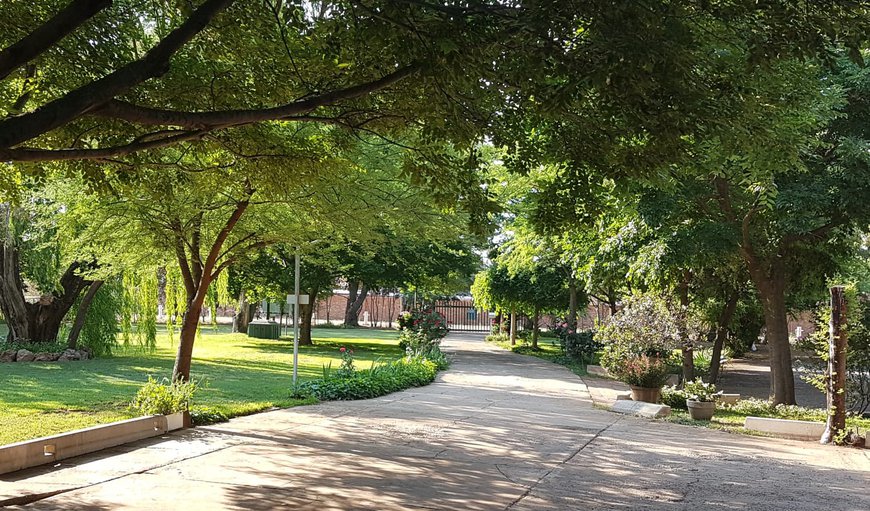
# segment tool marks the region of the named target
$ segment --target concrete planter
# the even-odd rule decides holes
[[[167,427],[167,431],[174,431],[180,429],[191,427],[191,421],[189,411],[184,411],[168,415],[166,415]]]
[[[630,385],[632,400],[641,402],[654,403],[658,403],[661,395],[661,387],[652,388],[640,387]]]
[[[706,402],[696,401],[688,398],[686,401],[690,417],[694,420],[710,420],[715,412],[716,403],[714,401]]]
[[[190,426],[189,412],[181,412],[176,414],[148,416],[91,427],[51,436],[0,446],[0,474],[12,472],[98,451],[112,447],[164,434],[172,430]]]

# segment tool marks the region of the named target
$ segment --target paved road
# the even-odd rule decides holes
[[[731,360],[726,364],[717,387],[727,392],[738,393],[745,397],[754,397],[766,400],[771,395],[770,386],[769,346],[765,344],[759,344],[757,352],[749,352],[742,358]],[[795,374],[795,393],[797,404],[808,407],[826,408],[826,395],[804,381],[796,369]]]
[[[477,339],[457,335],[450,338],[446,347],[455,354],[454,366],[432,385],[368,401],[333,403],[264,413],[84,457],[57,467],[0,476],[0,500],[26,493],[61,493],[15,509],[82,510],[137,509],[443,509],[447,510],[658,509],[813,509],[870,510],[870,451],[823,447],[816,444],[749,437],[616,415],[593,407],[584,382],[559,366],[492,348]]]

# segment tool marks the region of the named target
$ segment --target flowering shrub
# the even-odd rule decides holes
[[[690,337],[698,336],[702,326],[685,315],[685,311],[675,310],[659,297],[648,295],[629,298],[622,309],[616,313],[603,328],[598,331],[597,336],[603,343],[605,347],[601,360],[601,365],[617,378],[627,383],[638,386],[660,387],[666,382],[670,369],[668,361],[673,351],[681,346],[680,326],[681,322],[686,325]],[[644,381],[652,385],[640,385],[631,381]]]
[[[424,308],[419,310],[404,312],[398,319],[398,325],[401,330],[405,329],[421,333],[430,341],[438,340],[446,336],[449,331],[446,319],[439,313],[431,308]]]
[[[353,374],[355,370],[354,364],[353,349],[342,346],[339,350],[341,358],[341,365],[337,372],[339,376],[349,376]]]
[[[718,392],[714,383],[706,383],[700,378],[696,378],[696,380],[692,382],[686,382],[684,386],[684,391],[687,399],[700,402],[711,402],[717,399],[722,392]]]
[[[653,388],[661,387],[666,383],[670,373],[670,369],[665,360],[659,358],[646,355],[640,355],[628,359],[621,365],[619,371],[616,375],[619,379],[627,384],[638,387]]]
[[[429,308],[403,313],[399,318],[398,323],[401,330],[399,341],[399,346],[413,354],[427,354],[440,346],[440,341],[448,332],[447,322],[441,314]]]

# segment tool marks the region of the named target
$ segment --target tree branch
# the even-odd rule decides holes
[[[194,282],[184,247],[183,233],[179,224],[176,221],[175,226],[176,237],[175,235],[175,250],[185,288],[187,295],[187,302],[189,303],[195,295],[197,290],[197,286]]]
[[[64,125],[103,104],[132,87],[149,79],[160,76],[168,70],[169,62],[173,54],[205,28],[217,14],[226,8],[234,0],[206,0],[183,24],[169,34],[140,59],[127,64],[119,69],[102,78],[89,83],[45,105],[30,113],[0,121],[0,147],[8,148],[32,139],[51,130]]]
[[[217,265],[212,274],[212,279],[216,279],[221,272],[238,260],[239,255],[249,253],[254,250],[266,247],[277,242],[275,241],[270,241],[262,240],[248,245],[237,255],[225,259],[221,264]]]
[[[98,13],[112,4],[112,0],[73,0],[67,6],[22,39],[10,46],[0,51],[0,80],[5,79],[12,71],[34,59]]]
[[[142,125],[176,126],[184,128],[208,130],[272,120],[301,120],[294,117],[340,101],[357,98],[385,88],[413,74],[421,67],[417,64],[403,67],[377,80],[313,96],[283,105],[264,109],[247,109],[205,112],[184,112],[159,109],[135,105],[121,100],[111,100],[101,107],[92,111],[89,115],[123,120]]]
[[[201,138],[204,132],[196,130],[183,132],[179,134],[158,139],[141,142],[134,141],[126,145],[92,149],[68,149],[52,150],[33,148],[0,149],[0,161],[34,162],[45,161],[88,160],[106,159],[112,157],[129,155],[140,151],[168,146],[176,143]]]
[[[249,184],[246,184],[247,192],[246,197],[238,202],[235,209],[219,233],[208,255],[204,265],[204,270],[205,274],[212,278],[218,257],[221,252],[223,244],[224,243],[247,208],[251,197],[254,191],[250,188]]]

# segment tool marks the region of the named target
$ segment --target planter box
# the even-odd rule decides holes
[[[165,416],[167,425],[167,431],[173,431],[191,427],[191,421],[189,412],[185,411],[186,412],[179,412]]]
[[[781,437],[804,440],[812,440],[819,441],[825,429],[825,423],[808,421],[755,417],[746,417],[744,428],[746,429],[768,433]]]
[[[0,474],[12,472],[86,454],[116,446],[164,434],[169,431],[189,425],[189,414],[185,412],[166,416],[161,415],[141,417],[73,431],[56,435],[0,446]]]

